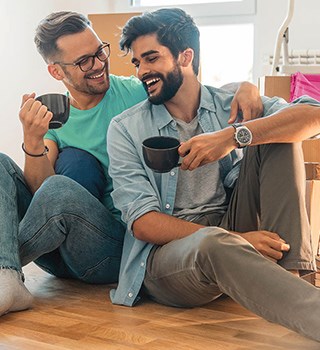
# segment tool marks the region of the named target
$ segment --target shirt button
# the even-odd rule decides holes
[[[165,207],[167,209],[169,209],[170,208],[170,204],[166,204]]]
[[[172,170],[170,173],[171,176],[174,176],[175,174],[174,170],[173,172]]]
[[[129,292],[128,295],[129,298],[132,298],[133,297],[133,293]]]
[[[145,265],[144,262],[141,262],[140,265],[142,267]]]

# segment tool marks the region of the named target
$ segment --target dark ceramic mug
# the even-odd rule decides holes
[[[70,101],[69,97],[63,94],[55,93],[50,93],[36,97],[36,100],[40,101],[44,105],[53,113],[53,116],[49,123],[49,129],[56,129],[62,127],[67,121],[69,117],[70,111]]]
[[[143,155],[146,165],[150,168],[155,172],[162,173],[168,172],[174,168],[180,165],[179,160],[179,156],[178,149],[180,145],[180,141],[176,138],[165,136],[156,136],[147,139],[143,141],[142,145]]]

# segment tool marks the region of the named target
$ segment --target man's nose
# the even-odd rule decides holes
[[[143,79],[143,77],[149,73],[150,73],[150,69],[149,69],[147,64],[141,63],[140,63],[138,68],[137,69],[137,75],[139,79]]]

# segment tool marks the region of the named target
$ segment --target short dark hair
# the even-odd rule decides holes
[[[46,62],[48,63],[59,53],[59,49],[56,42],[61,37],[65,35],[74,34],[84,31],[86,28],[91,26],[91,22],[84,15],[74,12],[64,11],[52,13],[45,18],[41,21],[36,29],[34,40],[38,51]]]
[[[176,59],[181,52],[188,48],[192,48],[194,52],[193,69],[194,73],[197,75],[199,70],[200,50],[200,32],[191,16],[181,9],[177,8],[163,8],[152,12],[146,12],[139,16],[132,17],[123,27],[120,42],[120,49],[128,53],[131,48],[132,42],[141,36],[155,33],[160,44],[167,47]]]

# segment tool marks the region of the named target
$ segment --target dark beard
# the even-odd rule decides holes
[[[170,72],[168,73],[166,77],[161,74],[153,75],[151,76],[155,78],[159,78],[162,80],[163,84],[162,88],[159,94],[153,96],[149,96],[148,100],[153,104],[155,105],[159,105],[164,103],[168,101],[173,98],[179,89],[182,84],[183,80],[183,76],[180,68],[177,64],[174,69]],[[146,90],[148,94],[148,91],[145,85],[144,85],[146,89]]]

